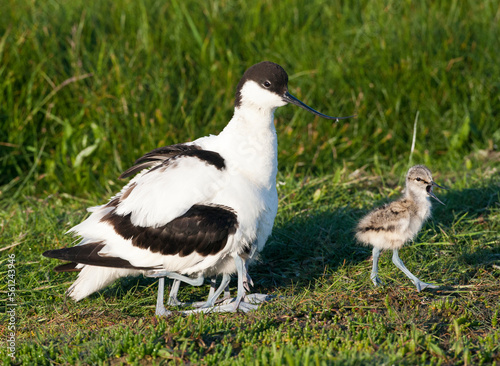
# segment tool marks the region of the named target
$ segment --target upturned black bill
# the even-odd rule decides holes
[[[288,91],[284,93],[283,97],[282,97],[285,102],[293,104],[298,106],[314,114],[324,118],[329,119],[337,120],[350,118],[355,117],[355,115],[351,116],[343,117],[334,117],[323,114],[313,109],[292,95],[288,92]]]

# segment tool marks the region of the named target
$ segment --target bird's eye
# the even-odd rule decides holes
[[[420,181],[419,182],[423,180],[419,177],[418,178],[417,176],[416,181]]]
[[[263,84],[264,87],[269,88],[271,86],[271,82],[269,81],[265,81]]]

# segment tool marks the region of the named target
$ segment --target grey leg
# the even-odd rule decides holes
[[[249,261],[245,262],[245,268],[244,266],[245,272],[244,286],[247,291],[250,291],[250,286],[252,286],[253,288],[254,284],[253,281],[248,273],[248,269]]]
[[[394,250],[393,251],[393,255],[392,260],[393,262],[399,269],[403,271],[407,277],[411,279],[414,284],[416,285],[418,293],[419,292],[426,288],[437,288],[438,286],[431,284],[425,283],[420,280],[409,271],[405,266],[398,254],[398,250],[396,249]]]
[[[252,294],[245,295],[244,300],[248,303],[255,304],[259,304],[263,302],[265,302],[271,299],[271,297],[272,296],[265,294],[254,293]],[[244,268],[245,272],[244,279],[245,277],[244,283],[244,287],[249,293],[250,291],[250,286],[254,286],[253,280],[251,278],[248,272],[248,266],[249,262],[247,261]]]
[[[208,298],[209,300],[212,296],[214,304],[231,298],[230,294],[229,285],[231,277],[229,274],[224,274],[219,287],[217,288],[216,283],[216,279],[212,277],[211,287]],[[223,289],[224,294],[222,299],[218,301],[218,298],[222,292]],[[218,296],[215,292],[216,287],[218,292]]]
[[[234,260],[236,265],[238,278],[237,296],[235,300],[234,311],[238,311],[237,310],[246,293],[245,291],[245,287],[248,287],[246,266],[241,257],[237,255]]]
[[[223,300],[228,299],[231,297],[229,287],[229,283],[225,286]]]
[[[374,247],[372,253],[373,260],[371,276],[370,277],[375,286],[379,286],[384,284],[383,283],[378,276],[378,262],[381,251],[381,249],[379,248]]]
[[[250,282],[253,286],[253,282],[248,274],[247,269],[247,264],[243,262],[243,260],[241,257],[237,256],[235,260],[238,276],[238,291],[235,303],[234,311],[239,309],[246,312],[257,309],[259,305],[254,305],[268,300],[271,298],[267,295],[261,294],[254,294],[246,295],[245,289],[249,289],[249,284]]]
[[[177,306],[184,305],[184,303],[180,302],[177,297],[181,281],[177,279],[174,279],[172,283],[170,292],[169,297],[167,303],[167,305],[172,306]]]
[[[193,278],[179,274],[174,272],[162,271],[150,271],[145,274],[146,277],[151,277],[155,278],[162,277],[167,277],[174,280],[178,280],[189,284],[195,286],[200,286],[203,284],[204,280],[204,276],[200,276],[197,278]]]
[[[208,298],[209,299],[214,296],[215,291],[217,286],[216,285],[216,277],[212,277],[210,280],[210,288]]]
[[[217,289],[217,290],[212,293],[212,289],[216,287],[212,287],[207,302],[201,307],[204,308],[210,308],[214,306],[221,293],[227,289],[230,281],[230,275],[224,273],[221,283]],[[215,278],[214,280],[214,285],[215,283]]]
[[[163,303],[164,299],[164,287],[165,277],[167,277],[174,280],[169,296],[168,305],[176,305],[183,304],[178,301],[177,297],[177,293],[180,285],[180,281],[185,282],[194,286],[199,286],[203,284],[204,278],[203,276],[194,279],[187,276],[184,276],[177,273],[164,271],[151,271],[145,274],[146,278],[147,277],[159,278],[159,284],[157,301],[156,308],[156,315],[167,316],[171,314],[171,312],[167,311]]]
[[[196,302],[192,304],[195,307],[204,309],[209,308],[214,306],[223,290],[229,291],[228,287],[230,280],[230,275],[224,274],[220,285],[217,289],[216,282],[216,277],[212,277],[210,281],[211,281],[211,285],[208,297],[206,302]],[[227,298],[231,297],[229,293]]]
[[[246,293],[245,286],[248,286],[248,281],[245,263],[241,257],[237,256],[234,258],[238,276],[238,285],[237,296],[232,302],[228,303],[225,301],[223,305],[212,306],[184,312],[186,314],[204,312],[235,312],[239,310],[246,312],[257,309],[259,306],[244,301]],[[229,275],[225,275],[221,284],[213,296],[213,304],[215,300],[226,287],[230,279]],[[207,303],[211,301],[210,298]]]
[[[156,272],[154,273],[148,273],[147,276],[152,277],[156,277],[160,275],[164,275],[169,278],[174,278],[168,300],[166,305],[173,306],[177,306],[188,305],[187,303],[184,303],[178,300],[177,296],[181,280],[195,286],[201,285],[203,281],[203,277],[201,276],[195,279],[169,272]],[[211,285],[208,298],[206,302],[196,302],[189,305],[203,308],[213,307],[223,290],[225,293],[224,299],[229,299],[230,297],[229,289],[230,275],[224,275],[220,287],[216,289],[216,277],[211,278]]]
[[[168,316],[172,313],[169,311],[167,311],[163,303],[164,293],[164,281],[165,281],[164,277],[159,278],[158,287],[158,293],[155,314],[159,316]]]

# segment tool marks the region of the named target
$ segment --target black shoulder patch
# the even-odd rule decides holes
[[[208,164],[215,166],[217,169],[221,170],[225,169],[225,161],[219,153],[213,151],[207,150],[203,150],[199,149],[201,150],[192,150],[181,155],[186,156],[191,156],[196,157],[201,160],[207,163]]]
[[[196,252],[203,256],[213,255],[221,251],[225,246],[229,236],[235,233],[238,226],[237,215],[231,208],[221,206],[194,205],[183,215],[162,226],[156,228],[136,226],[131,223],[131,214],[123,216],[118,215],[114,212],[110,212],[100,220],[110,223],[117,233],[126,239],[132,240],[132,245],[164,255],[178,255],[183,257]]]
[[[198,145],[190,144],[176,144],[155,149],[136,160],[133,166],[120,175],[119,179],[131,176],[143,170],[143,169],[155,166],[153,169],[168,166],[172,160],[178,157],[187,156],[195,157],[207,163],[216,167],[217,169],[222,170],[225,168],[225,162],[221,155],[216,152],[202,149]]]
[[[101,242],[96,243],[91,243],[82,245],[78,245],[73,247],[47,251],[41,254],[46,257],[69,261],[75,263],[69,263],[59,266],[54,269],[56,272],[69,271],[76,271],[79,270],[75,268],[77,263],[105,267],[126,268],[144,270],[150,270],[154,267],[134,267],[126,260],[116,257],[102,257],[98,255],[98,252],[106,245]]]

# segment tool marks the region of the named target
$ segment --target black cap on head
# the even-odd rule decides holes
[[[284,69],[278,64],[268,61],[264,61],[250,67],[244,74],[237,87],[235,101],[235,108],[241,107],[242,99],[241,90],[246,82],[250,80],[253,81],[265,89],[280,96],[283,102],[296,105],[314,114],[327,119],[333,119],[337,120],[354,117],[353,116],[345,117],[333,117],[320,113],[307,105],[292,95],[288,91],[288,76]]]
[[[241,106],[241,89],[247,81],[251,80],[265,88],[281,96],[287,91],[288,76],[284,69],[278,64],[268,61],[263,61],[252,66],[246,70],[237,87],[235,102],[235,107]]]

